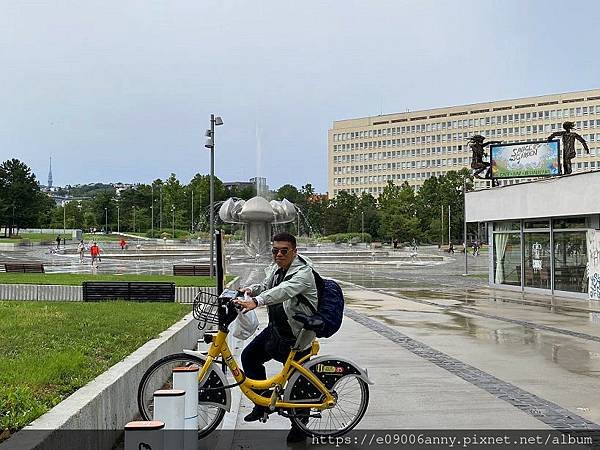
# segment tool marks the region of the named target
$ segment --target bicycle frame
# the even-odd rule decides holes
[[[207,360],[199,372],[198,379],[202,381],[217,357],[221,356],[230,370],[244,395],[257,405],[268,407],[272,410],[279,408],[288,408],[292,409],[305,408],[325,409],[335,407],[336,399],[316,376],[301,365],[311,356],[318,354],[319,346],[318,341],[313,341],[310,353],[297,361],[293,360],[297,352],[294,348],[290,352],[282,370],[274,376],[265,380],[256,380],[248,378],[242,373],[226,342],[227,332],[220,330],[212,337],[212,343],[208,350]],[[296,370],[308,379],[324,396],[324,401],[320,403],[307,403],[285,402],[277,399],[277,391],[278,387],[282,389],[289,378]],[[272,398],[268,398],[256,393],[254,390],[265,390],[275,388]]]

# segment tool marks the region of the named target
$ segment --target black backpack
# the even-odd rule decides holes
[[[342,290],[338,283],[330,279],[323,279],[313,268],[312,271],[317,289],[318,301],[318,307],[315,309],[313,305],[303,296],[299,294],[298,298],[311,309],[313,315],[318,317],[323,320],[323,326],[320,330],[316,332],[316,336],[322,338],[326,338],[330,337],[338,331],[342,323],[344,308],[344,298]]]

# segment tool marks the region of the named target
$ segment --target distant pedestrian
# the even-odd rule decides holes
[[[121,239],[119,244],[121,248],[122,251],[126,249],[127,245],[126,241],[123,239]]]
[[[61,236],[59,234],[56,238],[57,248],[56,246],[57,251],[60,247],[61,240]]]
[[[473,244],[473,254],[474,256],[478,256],[479,255],[480,245],[478,240],[475,240]]]
[[[398,248],[398,239],[394,239],[393,242],[393,248],[396,249]]]
[[[78,249],[79,257],[79,262],[82,263],[84,262],[84,259],[85,245],[83,240],[80,240],[80,241],[77,248]]]
[[[452,242],[450,242],[449,245],[448,252],[454,254],[454,246]]]
[[[90,252],[92,260],[91,262],[92,266],[94,266],[99,262],[101,261],[100,254],[100,248],[97,244],[97,242],[93,242],[93,244],[90,248]]]

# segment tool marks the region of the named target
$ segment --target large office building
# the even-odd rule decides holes
[[[359,194],[367,191],[376,197],[382,192],[388,181],[400,184],[406,181],[417,190],[430,177],[444,175],[447,171],[470,167],[471,157],[468,140],[473,135],[480,134],[491,140],[509,142],[544,140],[553,132],[562,130],[562,123],[567,120],[575,123],[577,132],[586,140],[590,149],[589,155],[582,151],[581,145],[577,143],[577,157],[573,162],[573,173],[600,169],[600,89],[583,91],[407,112],[335,121],[328,134],[328,189],[330,195],[335,196],[342,191]],[[475,188],[485,188],[490,182],[486,180],[478,180]],[[518,183],[519,179],[501,180],[502,185]]]

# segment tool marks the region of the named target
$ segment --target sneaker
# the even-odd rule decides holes
[[[294,425],[292,425],[292,427],[289,432],[286,439],[287,442],[290,443],[302,442],[306,440],[307,436],[302,430]]]
[[[247,422],[253,422],[262,419],[265,414],[267,411],[264,407],[258,406],[254,406],[253,410],[248,414],[244,417],[244,421]]]

